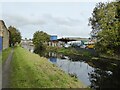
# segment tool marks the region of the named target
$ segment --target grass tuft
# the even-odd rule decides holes
[[[2,62],[3,64],[8,57],[11,51],[11,48],[10,47],[2,51]]]
[[[61,70],[56,66],[50,63],[47,59],[36,54],[31,53],[24,49],[20,47],[18,47],[14,49],[13,59],[11,65],[12,63],[11,74],[10,87],[13,88],[80,88],[85,87],[80,81],[76,80],[74,79],[76,78],[71,77],[67,74]]]

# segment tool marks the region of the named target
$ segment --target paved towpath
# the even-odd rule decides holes
[[[2,66],[2,88],[8,88],[9,87],[9,83],[10,79],[9,81],[10,71],[10,66],[13,54],[14,50],[12,48],[11,52],[8,57],[4,64]]]

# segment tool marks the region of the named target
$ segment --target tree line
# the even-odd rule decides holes
[[[21,42],[21,38],[22,38],[21,34],[19,30],[12,26],[9,26],[8,29],[10,33],[9,42],[9,46],[12,47],[10,46],[15,46],[16,43],[20,43]]]
[[[91,25],[92,29],[91,34],[92,38],[93,36],[96,37],[97,41],[95,45],[95,49],[100,53],[102,53],[113,56],[118,55],[119,57],[120,53],[120,1],[114,1],[116,2],[100,3],[96,4],[96,6],[93,11],[92,15],[93,16],[89,18],[89,25]]]
[[[91,34],[91,37],[95,36],[97,43],[96,41],[95,48],[98,53],[102,53],[113,56],[117,55],[118,57],[120,54],[120,1],[115,0],[117,1],[113,2],[101,3],[97,3],[92,13],[92,15],[89,19],[89,25],[91,26],[92,30],[90,34]],[[45,47],[44,43],[49,41],[50,39],[50,35],[42,31],[36,31],[33,36],[33,43],[35,46],[35,51],[38,52],[43,49],[45,49]],[[15,27],[11,26],[7,29],[9,29],[11,35],[10,40],[10,45],[12,45],[14,46],[16,42],[20,43],[21,39],[21,35],[19,31]]]
[[[33,36],[33,40],[32,38],[33,43],[35,46],[34,52],[36,53],[40,53],[39,54],[44,51],[46,50],[46,46],[45,42],[51,41],[50,40],[50,35],[45,32],[41,31],[36,31]]]
[[[44,43],[49,41],[50,39],[50,34],[49,36],[46,32],[40,31],[36,31],[33,36],[33,39],[32,40],[35,47],[35,48],[34,52],[39,53],[42,51],[43,51],[47,48],[46,47]],[[10,33],[9,42],[9,46],[12,47],[10,46],[15,46],[15,44],[17,44],[18,42],[18,45],[21,41],[22,36],[21,35],[20,31],[15,27],[13,26],[9,26],[8,29]]]

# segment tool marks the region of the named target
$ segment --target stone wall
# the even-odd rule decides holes
[[[0,36],[1,36],[3,40],[2,41],[2,46],[3,50],[9,47],[9,31],[8,31],[6,26],[3,20],[0,20]]]

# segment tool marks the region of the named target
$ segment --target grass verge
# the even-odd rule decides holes
[[[3,64],[8,57],[11,51],[11,48],[10,47],[2,51],[2,62]]]
[[[13,88],[80,88],[85,87],[82,83],[75,78],[70,76],[61,70],[55,65],[49,62],[48,61],[47,59],[36,54],[31,53],[20,47],[16,47],[14,50],[13,59],[11,65],[11,74],[10,87]]]

